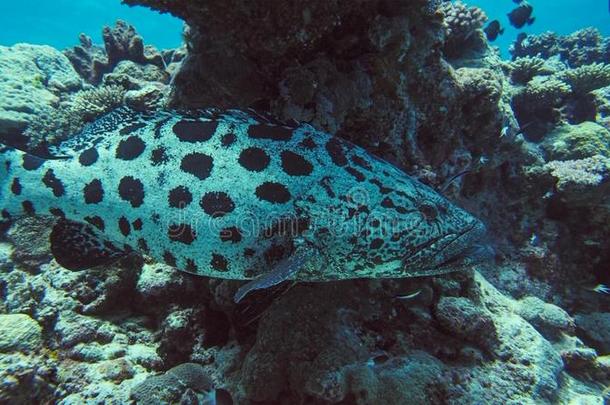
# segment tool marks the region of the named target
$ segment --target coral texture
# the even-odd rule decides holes
[[[49,47],[23,45],[0,49],[1,91],[15,96],[0,103],[1,130],[29,128],[28,136],[48,141],[64,139],[117,104],[148,111],[166,107],[251,107],[282,119],[296,119],[355,142],[429,184],[485,221],[495,250],[492,259],[468,270],[442,276],[411,279],[282,284],[235,304],[232,297],[241,282],[198,277],[134,255],[110,265],[79,272],[66,271],[52,259],[47,239],[54,219],[24,218],[2,226],[0,258],[0,403],[118,403],[359,404],[496,404],[604,403],[610,378],[610,308],[608,297],[610,250],[610,92],[607,86],[608,40],[592,29],[564,37],[551,33],[520,38],[513,47],[513,62],[503,62],[482,36],[483,12],[459,2],[374,0],[302,2],[124,0],[176,15],[188,24],[185,47],[159,52],[147,47],[127,22],[105,30],[103,47],[83,35],[67,57]]]

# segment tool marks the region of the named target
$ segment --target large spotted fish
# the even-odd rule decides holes
[[[230,279],[253,280],[237,292],[237,301],[249,292],[287,279],[314,281],[361,278],[392,278],[440,274],[459,269],[471,258],[472,247],[485,231],[481,222],[428,187],[358,147],[306,125],[291,127],[251,114],[236,111],[187,114],[164,112],[151,116],[120,109],[100,119],[54,151],[38,150],[34,154],[7,148],[0,154],[0,200],[3,218],[8,219],[27,214],[56,216],[58,221],[51,234],[52,251],[58,263],[69,269],[83,269],[109,262],[134,251],[151,256],[181,270],[200,275]],[[4,140],[15,145],[17,136]]]

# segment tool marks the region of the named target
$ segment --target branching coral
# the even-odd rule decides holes
[[[125,94],[125,89],[120,86],[104,86],[88,90],[82,91],[76,94],[73,101],[72,111],[82,117],[84,121],[90,121],[103,114],[119,106],[123,103],[123,98]]]
[[[518,58],[509,64],[511,79],[515,84],[527,84],[534,76],[544,74],[549,74],[552,72],[544,67],[545,60],[539,57],[533,57],[527,56]]]
[[[577,95],[582,95],[603,87],[610,86],[610,64],[597,63],[578,67],[580,68],[570,69],[560,73],[557,77],[570,85],[573,91]]]
[[[610,38],[606,38],[602,37],[597,29],[591,28],[587,28],[566,36],[559,36],[552,32],[548,32],[538,35],[529,35],[521,34],[511,47],[511,53],[514,58],[529,56],[538,56],[546,59],[557,55],[564,62],[571,67],[577,67],[594,63],[610,63]]]
[[[564,98],[570,94],[571,88],[568,84],[554,77],[534,77],[516,97],[518,104],[533,110],[538,109],[552,108],[558,106]]]
[[[544,165],[543,169],[548,170],[553,176],[557,178],[557,187],[560,191],[570,184],[582,186],[595,186],[599,184],[610,175],[610,159],[600,155],[596,155],[585,159],[562,161],[552,161]]]
[[[487,17],[482,9],[472,6],[470,7],[460,1],[452,2],[447,1],[441,4],[440,9],[445,16],[444,21],[446,37],[446,48],[452,48],[461,46],[472,37],[476,30],[481,29],[486,21]]]

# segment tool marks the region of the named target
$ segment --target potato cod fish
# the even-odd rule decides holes
[[[92,123],[79,134],[56,148],[25,152],[15,148],[20,135],[4,134],[2,141],[9,146],[0,151],[0,208],[4,221],[24,215],[46,215],[58,218],[51,234],[51,251],[60,265],[77,271],[104,264],[136,251],[181,270],[195,274],[226,279],[253,280],[240,289],[235,300],[243,298],[249,291],[276,284],[284,280],[317,281],[362,278],[396,278],[441,274],[460,269],[468,263],[473,247],[481,239],[485,228],[479,220],[391,164],[342,139],[317,130],[307,124],[288,125],[251,113],[231,110],[224,112],[209,110],[192,113],[164,112],[149,115],[121,108]]]

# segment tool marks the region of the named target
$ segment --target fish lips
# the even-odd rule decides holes
[[[460,270],[462,266],[473,264],[469,257],[469,253],[473,245],[482,241],[487,229],[482,222],[476,220],[471,224],[459,233],[450,233],[430,240],[420,245],[406,256],[402,260],[403,267],[411,271],[415,268],[425,270],[426,273],[431,272],[441,273],[456,270]]]

